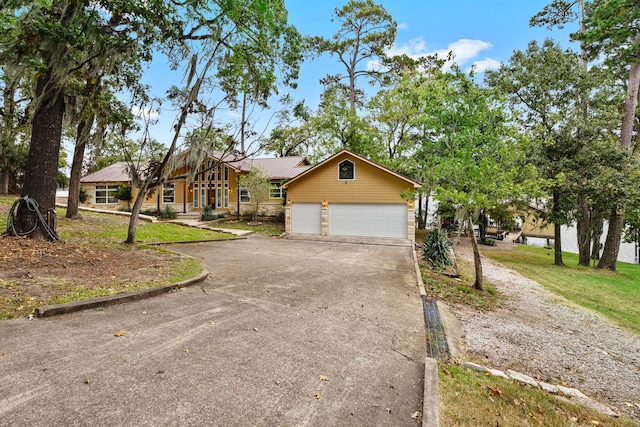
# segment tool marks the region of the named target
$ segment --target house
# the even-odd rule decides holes
[[[142,209],[163,209],[168,205],[178,212],[201,211],[206,204],[221,213],[249,213],[253,208],[249,192],[239,186],[239,178],[253,167],[260,168],[271,177],[272,183],[269,200],[260,205],[261,215],[274,215],[284,212],[287,232],[323,235],[338,235],[413,239],[415,230],[414,201],[403,198],[400,194],[408,194],[422,185],[355,154],[344,150],[312,167],[305,157],[242,159],[216,153],[200,163],[199,170],[189,173],[186,160],[178,165],[168,181],[160,188],[150,190],[145,198]],[[117,163],[81,179],[81,187],[89,197],[84,206],[114,210],[126,208],[127,202],[116,199],[117,186],[131,186],[127,163]]]
[[[413,240],[415,231],[415,214],[413,197],[409,196],[410,200],[403,199],[402,195],[411,193],[422,185],[351,152],[344,150],[301,173],[281,186],[287,193],[287,202],[285,212],[286,231],[292,233],[302,233],[322,235],[341,235],[409,239]]]
[[[253,209],[249,192],[245,189],[239,187],[239,178],[250,171],[252,167],[258,167],[271,177],[272,183],[269,200],[260,205],[260,215],[276,215],[284,210],[285,195],[279,186],[282,182],[299,174],[311,166],[305,157],[290,157],[262,159],[240,159],[230,154],[215,153],[201,162],[198,171],[190,174],[186,165],[178,159],[178,165],[168,180],[159,188],[152,189],[147,193],[141,209],[154,209],[161,210],[168,206],[177,212],[185,213],[195,211],[200,211],[207,205],[220,213],[236,214],[239,210],[241,214],[249,212]],[[131,179],[127,162],[120,162],[81,178],[81,187],[88,196],[87,200],[80,206],[112,210],[122,210],[128,208],[128,202],[116,199],[119,186],[131,186]],[[133,198],[137,196],[136,189],[132,188]]]

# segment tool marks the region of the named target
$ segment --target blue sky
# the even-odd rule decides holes
[[[475,64],[479,71],[498,67],[501,62],[507,62],[513,51],[526,49],[528,42],[534,40],[542,41],[551,36],[565,46],[575,48],[568,40],[568,35],[574,28],[549,31],[544,28],[529,28],[529,19],[551,0],[448,0],[377,0],[392,16],[399,26],[393,52],[416,56],[435,53],[446,54],[450,49],[455,53],[457,62],[466,70]],[[341,7],[346,1],[285,0],[290,22],[304,35],[321,35],[329,37],[338,30],[338,23],[331,22],[332,12],[337,7]],[[295,100],[305,99],[307,106],[315,110],[322,90],[319,80],[327,74],[333,74],[343,71],[336,58],[326,55],[319,59],[305,62],[300,69],[299,89],[290,93]],[[161,60],[156,60],[145,75],[144,81],[151,85],[153,94],[162,98],[170,84],[180,84],[180,73],[171,73]],[[171,139],[171,127],[177,114],[166,102],[158,118],[158,124],[151,129],[151,136],[168,145]],[[219,122],[238,121],[238,113],[227,111],[216,115]],[[260,113],[260,128],[264,128],[269,118],[278,106],[274,101],[272,111]],[[363,80],[360,85],[367,85]]]

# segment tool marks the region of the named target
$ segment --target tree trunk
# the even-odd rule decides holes
[[[559,208],[560,198],[560,193],[558,189],[554,190],[552,195],[553,199],[553,205],[552,210],[554,214],[553,217],[555,218],[554,229],[554,265],[559,266],[564,266],[562,257],[561,238],[561,226],[559,222],[559,216],[557,212]]]
[[[54,99],[43,99],[38,108],[34,112],[32,123],[32,136],[25,171],[24,183],[21,195],[36,200],[41,214],[46,219],[55,212],[55,200],[57,181],[58,161],[61,139],[63,118],[65,107],[63,94],[59,93],[54,95]],[[16,232],[28,232],[32,227],[37,219],[23,203],[16,216]],[[36,99],[41,98],[51,77],[51,72],[49,71],[37,82],[36,93]],[[28,237],[44,240],[51,238],[40,224]],[[55,232],[55,222],[50,220],[49,227]]]
[[[632,156],[632,140],[640,83],[640,54],[630,66],[627,94],[624,105],[624,114],[620,136],[620,146]],[[607,236],[603,252],[602,257],[597,267],[605,270],[616,271],[616,263],[622,234],[624,227],[624,217],[616,215],[616,210],[614,209],[611,214]],[[622,199],[620,202],[619,211],[623,212],[626,206],[626,200]],[[634,40],[635,44],[640,44],[640,31],[638,31]]]
[[[76,142],[74,150],[74,154],[72,162],[67,203],[67,208],[66,217],[72,219],[78,219],[78,211],[80,188],[80,182],[82,170],[82,165],[84,158],[84,154],[86,146],[88,132],[84,131],[92,127],[94,115],[91,115],[90,118],[81,121],[78,125],[77,129]]]
[[[137,196],[134,202],[133,208],[131,210],[131,215],[128,227],[127,237],[125,241],[126,244],[131,244],[135,243],[135,238],[137,227],[138,220],[138,216],[141,210],[142,204],[145,198],[148,189],[148,185],[142,185],[138,192]]]
[[[486,241],[486,232],[488,224],[488,219],[484,211],[481,211],[479,219],[479,238],[481,243]]]
[[[591,257],[594,261],[600,259],[601,239],[603,232],[603,218],[599,207],[595,206],[592,211],[591,218],[591,235],[590,235],[592,251],[591,253]]]
[[[583,266],[590,266],[590,261],[591,227],[592,227],[590,215],[590,210],[586,200],[583,195],[578,195],[579,215],[577,222],[577,236],[579,255],[579,260],[578,265]]]
[[[616,271],[616,265],[621,239],[622,233],[624,226],[624,216],[621,209],[620,214],[616,209],[612,209],[610,216],[607,236],[602,256],[596,268],[613,271]]]
[[[559,266],[564,266],[562,254],[561,235],[561,224],[554,224],[554,265]]]
[[[483,290],[483,274],[480,255],[478,245],[473,228],[473,223],[469,214],[468,220],[468,226],[473,250],[475,273],[475,277],[474,288],[479,290]]]
[[[0,195],[7,195],[9,191],[9,172],[7,171],[0,171]]]

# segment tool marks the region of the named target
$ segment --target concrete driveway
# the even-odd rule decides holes
[[[172,426],[176,425],[257,426],[413,426],[421,424],[411,416],[422,411],[425,342],[424,323],[410,248],[328,242],[292,241],[253,236],[246,240],[182,245],[172,249],[200,258],[210,272],[209,279],[195,286],[148,300],[47,319],[0,321],[0,426],[42,425],[53,426]]]

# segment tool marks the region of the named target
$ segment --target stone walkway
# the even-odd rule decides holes
[[[209,229],[215,231],[221,232],[243,237],[254,233],[250,230],[231,229],[211,226],[207,222],[192,218],[177,218],[166,222],[169,222],[197,228]]]

